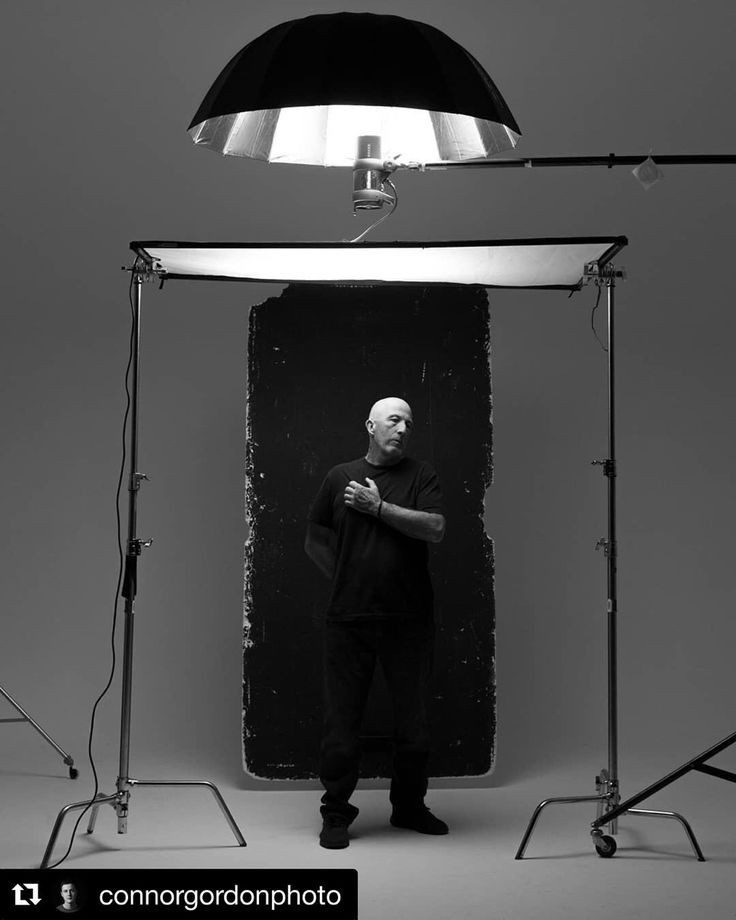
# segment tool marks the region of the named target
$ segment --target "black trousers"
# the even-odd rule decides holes
[[[324,726],[320,757],[320,779],[325,789],[320,810],[323,816],[330,814],[343,816],[352,822],[359,811],[349,800],[358,782],[360,759],[359,733],[376,663],[380,661],[392,703],[394,720],[394,754],[390,798],[395,811],[411,811],[422,805],[427,788],[427,766],[430,750],[427,699],[433,659],[434,625],[431,619],[396,618],[346,622],[326,621],[324,633]]]

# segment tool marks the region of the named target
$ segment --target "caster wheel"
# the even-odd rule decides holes
[[[617,849],[616,841],[612,836],[604,835],[597,839],[595,846],[596,851],[601,858],[609,858],[613,856]]]
[[[79,771],[74,767],[70,767],[69,770],[69,775],[71,779],[75,779],[79,776]]]

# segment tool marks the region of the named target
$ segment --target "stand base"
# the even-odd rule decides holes
[[[246,842],[240,830],[217,787],[209,781],[170,781],[166,780],[152,781],[127,778],[118,780],[119,791],[114,794],[98,794],[94,800],[68,804],[61,809],[57,817],[40,866],[41,870],[47,868],[63,822],[66,816],[76,810],[92,809],[86,833],[91,834],[94,830],[100,805],[109,804],[115,809],[118,820],[118,833],[127,833],[127,819],[129,807],[130,789],[135,786],[202,787],[212,792],[226,820],[235,836],[239,846],[247,846]]]
[[[628,802],[619,807],[617,791],[611,791],[593,796],[547,798],[539,803],[533,813],[514,859],[523,859],[530,838],[543,809],[552,804],[565,804],[597,801],[599,808],[599,816],[593,824],[591,833],[596,851],[603,858],[612,857],[617,850],[615,838],[609,835],[604,835],[601,829],[602,825],[610,824],[613,835],[617,832],[618,817],[629,815],[668,818],[679,821],[683,827],[698,861],[706,861],[703,853],[687,820],[679,813],[631,808],[626,807]],[[597,786],[601,785],[600,775],[597,779]],[[611,782],[606,778],[603,785]],[[605,771],[601,771],[602,776],[606,776]],[[612,801],[615,807],[611,808]]]

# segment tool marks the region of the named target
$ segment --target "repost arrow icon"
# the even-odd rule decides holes
[[[39,896],[39,885],[35,883],[22,884],[16,884],[13,889],[15,896],[15,906],[29,906],[30,904],[37,905],[42,900]],[[31,892],[31,897],[27,900],[21,895],[25,888]]]

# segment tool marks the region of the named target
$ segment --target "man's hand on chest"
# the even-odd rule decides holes
[[[379,490],[374,480],[366,477],[367,486],[362,485],[355,480],[350,480],[345,488],[344,497],[344,501],[345,505],[358,511],[370,515],[377,516],[379,508],[381,504],[381,498]]]

